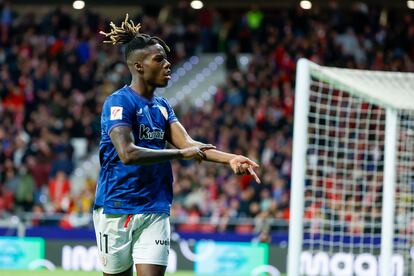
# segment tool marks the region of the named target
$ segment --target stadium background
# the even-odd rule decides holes
[[[290,190],[295,66],[299,57],[305,57],[319,64],[350,68],[414,72],[414,22],[412,1],[313,1],[311,10],[302,9],[298,1],[245,1],[204,1],[204,8],[197,10],[192,8],[189,1],[86,1],[85,9],[75,10],[71,1],[0,1],[0,200],[1,248],[10,248],[0,255],[0,268],[24,268],[35,258],[45,258],[54,265],[65,269],[84,270],[96,269],[94,239],[90,216],[99,165],[97,161],[97,147],[99,140],[99,116],[104,98],[116,89],[129,82],[129,74],[124,64],[121,48],[103,45],[98,30],[107,30],[109,21],[121,22],[126,12],[144,26],[141,31],[162,37],[172,49],[173,77],[168,88],[159,90],[159,94],[168,98],[174,106],[179,119],[195,139],[215,144],[219,149],[242,154],[260,162],[261,185],[256,184],[250,176],[236,177],[226,168],[212,164],[198,165],[192,162],[174,161],[174,201],[171,217],[174,229],[172,248],[177,255],[176,269],[203,271],[203,257],[199,260],[191,252],[207,252],[212,245],[201,240],[216,240],[217,261],[207,263],[216,270],[209,273],[233,271],[249,259],[257,260],[252,266],[268,263],[285,273]],[[14,240],[6,236],[39,237],[34,239]],[[312,207],[308,205],[304,215],[312,216]],[[27,252],[35,250],[41,255],[29,257]]]

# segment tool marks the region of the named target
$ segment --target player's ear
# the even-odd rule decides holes
[[[140,62],[136,62],[135,64],[134,62],[134,67],[137,72],[141,74],[144,72],[143,64]]]

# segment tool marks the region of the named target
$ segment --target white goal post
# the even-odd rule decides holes
[[[414,275],[414,87],[414,73],[388,72],[346,69],[320,66],[305,59],[300,59],[297,67],[295,101],[292,181],[291,186],[290,221],[287,270],[289,276],[308,275],[312,276],[345,275],[369,276]]]

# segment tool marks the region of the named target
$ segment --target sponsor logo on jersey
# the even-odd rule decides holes
[[[150,128],[142,124],[140,124],[139,131],[139,139],[144,140],[163,139],[164,137],[164,131],[160,130],[157,130],[151,131]]]
[[[143,111],[141,107],[136,113],[137,116],[141,116],[143,113]]]

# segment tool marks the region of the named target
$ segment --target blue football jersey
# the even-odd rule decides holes
[[[169,124],[177,120],[173,110],[165,98],[155,96],[150,100],[141,96],[126,85],[105,99],[101,116],[101,139],[99,153],[101,168],[96,193],[94,208],[104,207],[104,213],[111,214],[165,213],[169,214],[172,201],[172,186],[173,178],[170,162],[164,162],[148,165],[125,165],[121,161],[109,135],[112,129],[117,126],[128,126],[132,129],[136,146],[154,149],[164,149],[166,145],[165,133]]]

